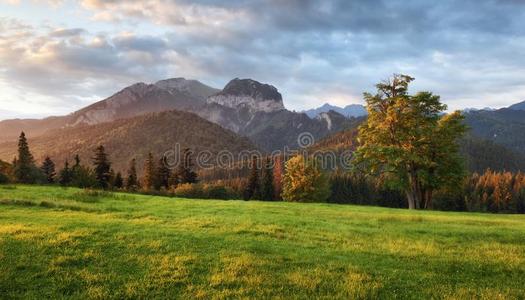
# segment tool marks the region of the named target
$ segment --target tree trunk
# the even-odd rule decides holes
[[[407,189],[406,194],[408,202],[408,205],[409,209],[415,209],[415,207],[414,198],[412,193],[409,189],[408,191]]]
[[[432,200],[433,193],[432,189],[426,189],[424,193],[424,208],[427,209],[432,209],[433,205]]]
[[[419,209],[421,208],[422,200],[421,185],[417,177],[417,175],[415,171],[411,168],[408,175],[409,181],[409,187],[407,191],[406,191],[408,203],[409,205],[409,209]]]

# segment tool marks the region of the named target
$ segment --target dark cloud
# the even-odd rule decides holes
[[[119,32],[94,33],[90,28],[62,28],[49,31],[47,35],[20,22],[0,22],[0,76],[21,88],[29,88],[44,94],[67,98],[105,96],[134,81],[153,81],[168,77],[180,76],[199,79],[220,87],[233,77],[249,77],[276,85],[281,91],[287,105],[293,108],[307,108],[328,101],[339,104],[361,101],[361,92],[373,89],[374,83],[394,73],[406,73],[416,77],[414,88],[436,91],[452,108],[509,104],[525,99],[525,61],[518,55],[525,52],[525,6],[523,1],[501,0],[426,1],[414,0],[321,1],[305,0],[263,0],[241,1],[181,0],[119,1],[83,0],[83,6],[92,12],[94,18],[107,21],[118,20]]]

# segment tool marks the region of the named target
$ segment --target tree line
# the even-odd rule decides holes
[[[24,132],[21,132],[18,143],[18,154],[10,165],[6,163],[0,164],[1,182],[11,182],[26,184],[59,184],[63,186],[72,186],[82,188],[121,189],[132,191],[138,191],[142,189],[145,191],[165,189],[182,184],[197,182],[197,175],[193,168],[192,158],[190,149],[184,149],[182,158],[177,168],[173,172],[169,167],[164,157],[155,162],[153,155],[149,152],[144,168],[144,177],[139,181],[135,159],[131,160],[125,179],[121,172],[116,172],[112,169],[110,160],[103,145],[97,147],[91,160],[92,167],[82,164],[79,155],[75,155],[73,164],[66,160],[63,167],[57,173],[57,167],[50,157],[46,156],[40,166],[38,166],[29,148],[28,142]]]

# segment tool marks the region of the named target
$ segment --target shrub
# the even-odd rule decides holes
[[[238,194],[232,189],[228,187],[221,183],[193,184],[187,183],[178,185],[172,192],[173,196],[184,198],[213,199],[221,199],[225,200],[234,199],[239,199]]]
[[[10,183],[9,182],[9,180],[8,176],[2,173],[0,173],[0,184]]]
[[[179,184],[173,191],[173,195],[177,197],[188,198],[203,198],[204,193],[203,188],[201,184],[196,184],[186,183],[184,184]]]
[[[283,178],[283,190],[282,194],[283,200],[293,202],[325,202],[330,195],[330,184],[327,176],[318,165],[317,161],[312,158],[305,158],[301,154],[290,159],[286,164],[286,172]]]

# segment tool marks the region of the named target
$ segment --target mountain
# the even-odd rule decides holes
[[[175,109],[184,110],[192,110],[192,107],[197,107],[204,104],[207,97],[219,91],[219,90],[209,87],[195,80],[187,80],[183,78],[172,78],[174,79],[163,80],[153,84],[138,83],[125,88],[108,98],[88,106],[67,116],[53,117],[40,120],[33,119],[0,121],[0,141],[14,140],[23,129],[29,136],[38,136],[49,130],[85,124],[90,125],[113,121],[119,119],[132,117],[148,113],[166,111]]]
[[[524,102],[517,103],[508,107],[509,109],[516,110],[525,110],[525,101],[522,101]]]
[[[44,134],[50,130],[87,125],[94,125],[156,112],[175,110],[192,112],[203,118],[241,135],[249,138],[263,150],[268,152],[286,147],[293,149],[298,148],[297,139],[300,134],[307,132],[317,140],[329,134],[344,129],[354,121],[333,110],[320,113],[316,118],[310,118],[306,114],[289,111],[284,106],[282,96],[274,86],[249,79],[234,78],[221,90],[214,89],[195,80],[187,80],[182,77],[159,81],[154,84],[138,83],[125,88],[108,98],[88,106],[67,116],[49,118],[41,120],[8,120],[0,122],[0,141],[14,141],[23,129],[28,136],[36,137]]]
[[[465,122],[470,128],[472,135],[487,140],[491,141],[496,144],[503,146],[518,153],[525,154],[525,110],[516,110],[508,108],[505,108],[493,111],[472,111],[468,113],[465,113]]]
[[[243,79],[235,78],[226,85],[223,90],[211,96],[207,99],[207,103],[214,103],[231,108],[240,109],[247,109],[250,113],[263,112],[273,112],[285,109],[281,95],[275,87],[267,84],[263,84],[254,80],[248,79]]]
[[[354,104],[348,105],[342,108],[343,107],[334,106],[327,103],[317,108],[304,111],[303,112],[307,114],[310,118],[314,118],[320,115],[321,113],[331,111],[329,110],[335,111],[346,117],[357,117],[366,116],[367,114],[366,108],[362,105],[358,104]]]
[[[299,147],[297,140],[300,134],[309,132],[316,141],[329,134],[343,129],[351,125],[353,121],[334,111],[327,112],[321,117],[312,119],[304,113],[293,112],[286,109],[283,104],[282,96],[275,87],[249,79],[240,79],[236,78],[229,82],[222,91],[209,97],[205,105],[195,112],[200,116],[242,135],[248,137],[263,150],[269,152],[276,150],[282,150],[286,147],[290,149],[295,149]]]
[[[67,159],[71,161],[75,154],[79,154],[84,163],[90,164],[94,149],[99,145],[104,145],[116,170],[125,171],[131,158],[136,158],[140,170],[145,158],[150,151],[158,158],[168,151],[177,150],[177,144],[182,148],[189,147],[196,152],[209,151],[212,160],[220,151],[229,151],[236,156],[240,151],[258,149],[246,138],[240,137],[234,133],[219,126],[203,119],[192,113],[177,111],[169,111],[158,113],[152,113],[140,116],[92,125],[84,124],[72,127],[66,127],[49,131],[41,136],[35,137],[28,136],[30,148],[37,161],[41,161],[47,154],[58,164],[58,168],[62,167],[63,162]],[[5,142],[0,144],[0,159],[11,161],[16,154],[17,142]]]

